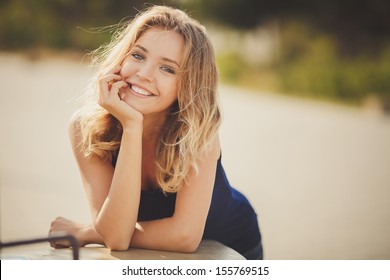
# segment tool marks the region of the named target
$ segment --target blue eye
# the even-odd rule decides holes
[[[162,66],[161,69],[166,72],[171,74],[175,74],[176,73],[175,70],[174,70],[170,67],[166,66]]]
[[[141,57],[141,55],[137,53],[132,53],[134,54],[130,54],[137,60],[143,60],[144,59],[142,55]]]

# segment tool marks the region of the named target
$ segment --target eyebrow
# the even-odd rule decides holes
[[[171,58],[162,57],[162,60],[172,63],[176,65],[180,68],[180,67],[179,63],[174,60],[170,59]],[[144,47],[140,45],[136,45],[133,47],[136,47],[140,49],[146,53],[148,53],[148,50]]]

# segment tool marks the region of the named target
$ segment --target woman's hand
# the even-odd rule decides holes
[[[111,113],[114,117],[118,119],[124,128],[143,121],[143,115],[125,102],[121,100],[120,93],[120,89],[129,86],[126,82],[122,80],[122,78],[119,74],[121,66],[117,66],[105,75],[99,79],[100,94],[99,99],[99,105],[101,106]]]
[[[88,225],[80,224],[65,218],[61,217],[57,217],[52,223],[49,231],[49,235],[58,232],[65,232],[75,237],[78,241],[80,248],[92,242],[87,240],[87,233],[90,226]],[[61,248],[69,248],[70,244],[68,240],[62,240],[60,241],[56,241],[50,242],[51,247],[58,249]]]

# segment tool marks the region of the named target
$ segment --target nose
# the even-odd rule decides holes
[[[147,64],[145,64],[141,66],[136,73],[137,77],[138,77],[143,80],[145,80],[149,82],[152,82],[154,79],[154,72],[152,66]]]

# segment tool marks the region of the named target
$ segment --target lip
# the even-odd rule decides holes
[[[136,95],[138,97],[146,98],[151,97],[155,97],[156,95],[156,94],[146,88],[141,86],[134,83],[132,83],[128,82],[128,88],[132,94]],[[140,91],[150,94],[151,95],[147,95],[140,93]],[[132,89],[135,87],[137,89]]]

